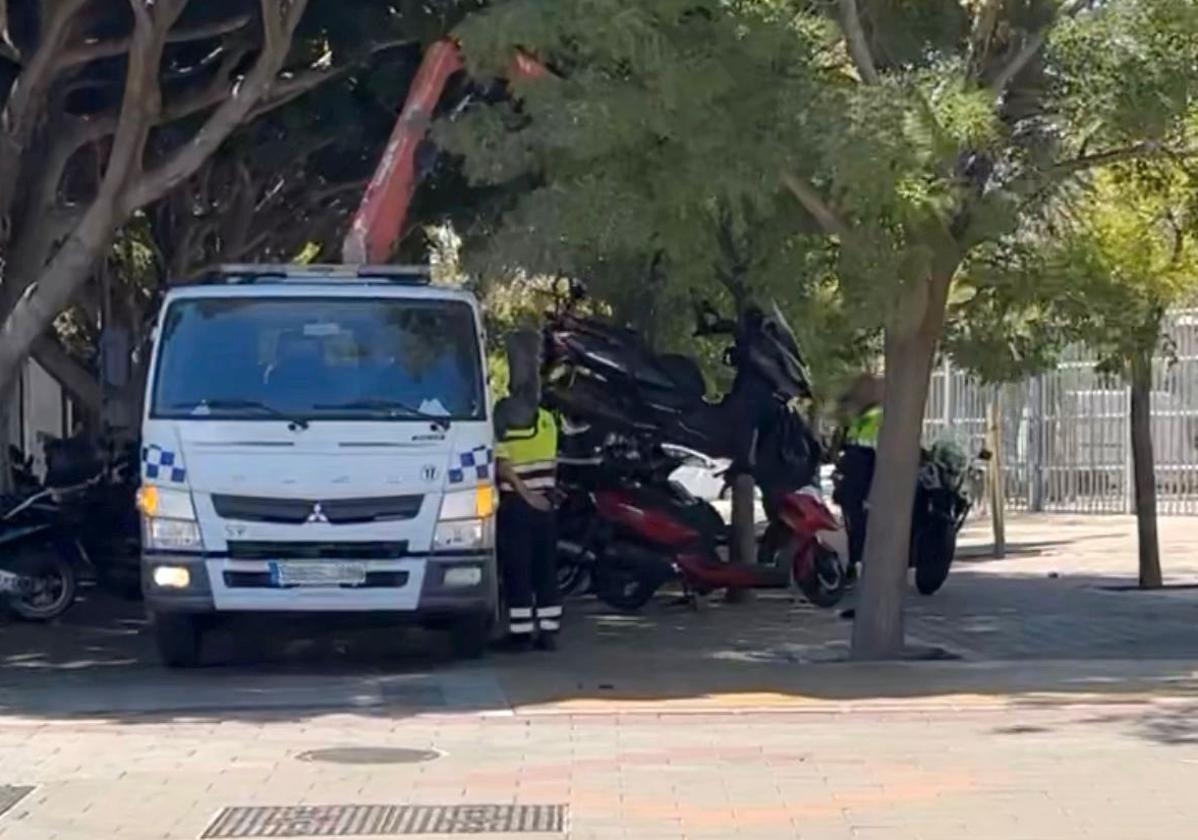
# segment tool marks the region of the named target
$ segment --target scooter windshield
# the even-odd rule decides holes
[[[811,379],[809,370],[804,360],[795,334],[777,304],[776,300],[771,300],[768,314],[762,325],[762,333],[773,345],[777,351],[774,355],[782,370],[798,386],[798,393],[807,396],[811,395]]]

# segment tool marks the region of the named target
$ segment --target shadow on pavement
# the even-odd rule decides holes
[[[1133,702],[1155,695],[1198,698],[1198,594],[1116,593],[1101,589],[1126,582],[1125,577],[1031,573],[962,564],[939,595],[927,599],[911,593],[908,603],[908,640],[914,645],[943,648],[961,657],[957,662],[847,663],[850,622],[777,593],[761,593],[746,604],[715,602],[698,612],[656,601],[638,615],[614,614],[589,598],[572,603],[562,647],[557,653],[495,654],[478,663],[454,663],[441,636],[400,628],[331,630],[305,625],[234,625],[215,637],[208,654],[216,666],[175,673],[158,667],[140,605],[111,599],[93,591],[61,621],[51,626],[12,624],[0,628],[0,715],[50,719],[81,715],[130,721],[156,719],[304,718],[334,710],[385,716],[462,711],[562,713],[701,711],[759,708],[791,710],[872,707],[911,701],[959,706],[1006,704],[1034,708],[1082,703]],[[1161,732],[1184,725],[1168,717],[1151,725]]]

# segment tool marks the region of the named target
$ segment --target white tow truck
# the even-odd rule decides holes
[[[139,504],[143,517],[143,589],[161,656],[167,665],[189,667],[200,662],[204,633],[224,616],[251,613],[368,614],[448,629],[460,655],[481,654],[497,611],[498,590],[494,552],[494,444],[485,371],[482,320],[476,299],[467,292],[430,285],[427,270],[390,267],[249,265],[222,269],[206,283],[174,289],[164,299],[156,329],[143,418]]]

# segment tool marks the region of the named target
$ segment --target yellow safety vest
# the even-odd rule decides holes
[[[866,410],[850,425],[846,438],[846,442],[855,445],[876,448],[883,415],[881,407],[876,406]]]
[[[535,426],[522,429],[509,429],[504,438],[496,444],[496,457],[509,462],[523,483],[531,490],[541,490],[553,488],[556,483],[558,432],[556,420],[550,412],[542,408],[538,410]],[[500,479],[499,486],[500,491],[512,491],[513,487]]]

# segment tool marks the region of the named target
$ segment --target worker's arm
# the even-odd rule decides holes
[[[496,462],[496,469],[497,475],[501,482],[509,484],[517,494],[529,505],[539,511],[549,511],[552,506],[548,498],[544,495],[528,488],[514,469],[510,461],[504,458],[498,458]]]

